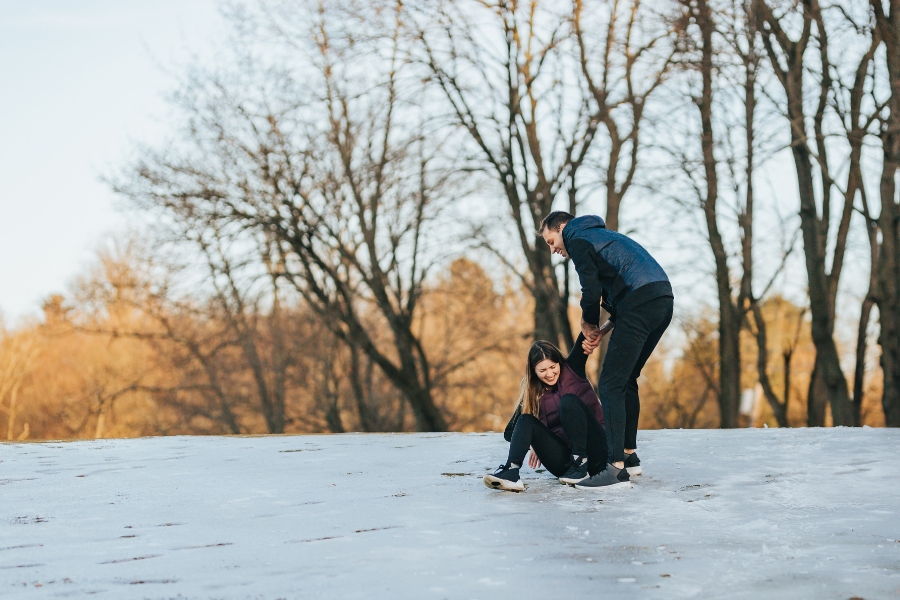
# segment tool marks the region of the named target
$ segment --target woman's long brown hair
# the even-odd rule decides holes
[[[521,407],[522,414],[539,415],[540,399],[547,387],[545,383],[537,377],[535,366],[542,361],[548,359],[562,366],[565,362],[562,352],[550,342],[539,340],[534,343],[529,350],[525,376],[522,381],[517,406]]]

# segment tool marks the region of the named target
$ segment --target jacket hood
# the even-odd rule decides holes
[[[605,220],[597,215],[585,215],[587,216],[578,217],[568,222],[564,227],[562,233],[564,243],[575,235],[591,229],[606,229]]]

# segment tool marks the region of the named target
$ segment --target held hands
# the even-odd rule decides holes
[[[585,340],[582,345],[585,354],[590,355],[600,344],[603,338],[614,326],[613,322],[607,321],[601,326],[598,326],[585,322],[582,317],[581,324],[582,333],[585,335]]]
[[[528,464],[532,469],[536,469],[540,468],[541,464],[532,447],[527,458]]]

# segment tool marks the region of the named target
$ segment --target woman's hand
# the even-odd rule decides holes
[[[529,465],[532,469],[536,469],[540,468],[541,464],[539,459],[534,452],[533,448],[531,448],[527,460]]]
[[[592,339],[586,336],[582,346],[585,354],[590,355],[600,344],[603,338],[608,332],[614,328],[614,323],[608,320],[603,325],[595,329],[597,335]]]

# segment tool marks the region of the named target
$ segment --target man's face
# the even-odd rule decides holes
[[[562,226],[559,231],[554,231],[548,227],[543,230],[542,235],[543,239],[551,249],[551,254],[558,254],[565,258],[569,258],[563,242],[562,231]]]

